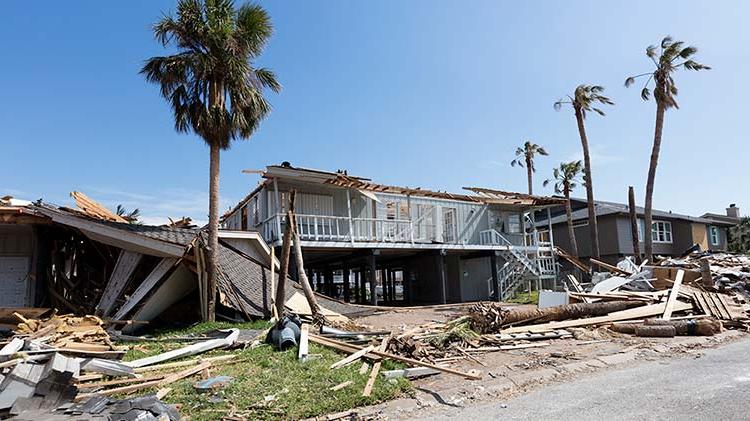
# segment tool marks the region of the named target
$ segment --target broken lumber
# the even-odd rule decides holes
[[[358,351],[337,362],[333,363],[328,369],[337,369],[348,365],[354,362],[376,348],[371,345]]]
[[[309,324],[303,323],[301,327],[300,341],[298,351],[298,359],[301,363],[307,361],[309,352]]]
[[[615,312],[602,316],[573,320],[558,321],[534,325],[518,326],[504,329],[500,333],[540,332],[571,327],[587,326],[599,324],[605,324],[623,320],[640,319],[651,316],[662,315],[667,303],[658,303]],[[692,304],[677,301],[674,305],[673,312],[677,312],[692,309]]]
[[[475,380],[481,379],[481,376],[474,374],[439,366],[421,361],[396,355],[388,352],[378,350],[370,351],[374,354],[386,358],[413,365],[427,367],[436,369],[440,371]],[[361,347],[349,344],[345,344],[358,350],[364,349]],[[316,335],[310,334],[311,338],[320,338]],[[329,339],[329,341],[336,343],[337,341]]]
[[[613,273],[617,273],[625,276],[629,276],[633,275],[632,273],[621,269],[616,266],[607,263],[590,257],[590,262],[608,271]]]
[[[494,333],[502,327],[507,325],[537,323],[575,319],[587,317],[600,316],[643,305],[644,302],[623,300],[619,301],[568,304],[540,309],[536,308],[524,309],[515,309],[509,310],[504,308],[497,303],[478,303],[470,308],[469,313],[472,328],[477,332],[486,333]]]
[[[331,391],[337,391],[342,389],[354,383],[353,382],[352,380],[348,380],[330,388]]]
[[[371,395],[374,384],[376,380],[381,367],[381,362],[379,361],[375,363],[374,362],[372,370],[364,389],[363,390],[362,396],[367,397]],[[378,349],[378,350],[383,351],[387,350],[388,343],[390,339],[390,335],[382,339],[382,341]]]
[[[677,298],[684,275],[684,271],[680,269],[677,273],[675,280],[669,295],[662,318],[665,320],[669,320],[672,314],[675,302],[677,301]]]

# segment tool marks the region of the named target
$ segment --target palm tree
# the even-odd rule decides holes
[[[281,86],[270,69],[254,67],[253,62],[263,51],[273,31],[270,18],[264,9],[255,4],[245,4],[236,9],[231,0],[179,0],[176,17],[166,16],[153,26],[154,37],[165,47],[176,48],[176,54],[149,58],[141,70],[148,82],[161,85],[161,94],[171,105],[175,121],[175,129],[182,133],[194,132],[204,140],[210,149],[209,214],[209,236],[207,270],[208,320],[214,320],[217,272],[219,184],[220,152],[229,148],[233,140],[249,138],[270,111],[270,105],[263,96],[266,88],[279,93]]]
[[[511,163],[512,168],[517,165],[520,167],[525,167],[527,171],[528,192],[531,196],[533,193],[533,174],[536,170],[534,163],[534,159],[536,154],[547,156],[548,154],[544,148],[530,141],[526,141],[522,147],[518,147],[515,152],[516,158]]]
[[[645,84],[641,91],[641,96],[644,101],[649,101],[651,94],[649,84],[654,81],[654,97],[656,101],[656,114],[654,138],[647,180],[644,211],[645,233],[645,259],[653,262],[652,225],[652,204],[654,183],[662,139],[665,111],[670,108],[679,108],[676,98],[678,90],[672,75],[681,68],[698,71],[711,69],[710,67],[699,63],[691,59],[698,50],[692,46],[686,46],[682,41],[675,41],[667,35],[662,41],[659,48],[652,45],[646,48],[646,55],[653,63],[655,67],[653,71],[629,77],[625,81],[625,87],[631,86],[637,78],[648,76]]]
[[[597,259],[600,254],[599,249],[598,226],[596,216],[594,201],[593,183],[589,147],[584,121],[586,117],[586,113],[592,111],[602,116],[606,114],[595,105],[612,105],[615,103],[601,93],[605,90],[602,86],[594,85],[585,85],[583,84],[576,87],[573,96],[568,95],[566,99],[561,99],[554,103],[554,108],[559,111],[563,104],[571,104],[575,114],[578,130],[583,152],[584,172],[584,176],[587,198],[588,218],[591,246],[591,255]]]
[[[581,160],[565,163],[561,163],[559,168],[553,168],[553,179],[546,179],[543,184],[545,187],[550,183],[554,183],[554,189],[557,194],[564,194],[566,201],[566,211],[568,232],[571,244],[572,254],[577,257],[578,255],[577,241],[576,241],[572,218],[572,210],[570,202],[570,192],[582,181],[578,179],[583,167]]]
[[[126,220],[131,224],[140,224],[139,217],[141,216],[139,208],[136,208],[131,211],[127,211],[124,205],[118,204],[116,208],[116,214]]]

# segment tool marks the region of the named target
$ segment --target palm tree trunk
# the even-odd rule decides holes
[[[588,141],[583,120],[583,115],[580,109],[576,109],[575,113],[583,151],[584,162],[585,184],[587,197],[588,217],[588,221],[591,245],[591,256],[598,259],[600,255],[597,220],[595,212],[593,186],[590,157]]]
[[[635,199],[635,195],[633,186],[629,186],[629,213],[631,228],[631,232],[633,248],[633,253],[635,260],[636,265],[641,263],[640,244],[638,233],[637,218]]]
[[[530,157],[527,154],[526,159],[527,178],[528,188],[528,193],[529,195],[533,195],[533,163]]]
[[[280,263],[279,278],[277,285],[274,301],[279,319],[283,318],[286,295],[285,288],[289,265],[292,240],[292,225],[287,217],[287,222],[285,225],[285,230],[282,243],[282,251]],[[296,190],[291,190],[288,208],[289,212],[294,212],[295,199],[296,195]],[[281,208],[276,211],[280,212]]]
[[[210,144],[210,166],[209,171],[210,175],[209,190],[209,241],[207,269],[208,274],[207,285],[207,321],[215,321],[215,301],[217,289],[218,269],[218,257],[219,203],[220,150],[220,146],[216,143]]]
[[[570,239],[571,247],[571,252],[573,256],[578,257],[578,252],[577,241],[575,235],[575,231],[573,225],[572,214],[572,210],[570,202],[570,191],[569,187],[565,186],[564,190],[566,201],[565,205],[567,220],[568,234]]]
[[[657,106],[654,139],[650,161],[646,189],[644,216],[644,223],[645,257],[649,262],[653,262],[653,247],[652,224],[652,202],[654,185],[662,137],[665,110],[665,106],[657,100]]]

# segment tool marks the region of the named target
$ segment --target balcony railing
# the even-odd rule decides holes
[[[416,224],[409,220],[366,218],[350,218],[341,216],[311,215],[297,214],[296,218],[300,239],[310,241],[339,241],[372,242],[408,243],[421,242],[431,242],[436,240],[434,225],[422,223]],[[262,223],[263,236],[268,240],[277,240],[281,238],[279,230],[283,233],[286,217],[280,213],[269,218]]]

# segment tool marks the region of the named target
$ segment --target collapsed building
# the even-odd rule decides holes
[[[150,321],[178,321],[182,323],[206,318],[207,307],[205,270],[207,234],[200,229],[145,225],[129,223],[77,192],[78,209],[54,206],[41,202],[33,203],[7,198],[0,204],[0,307],[15,311],[27,308],[53,308],[65,313],[100,315],[111,323],[123,325],[124,331],[134,330]],[[221,230],[218,255],[217,304],[216,319],[235,321],[270,317],[272,298],[270,249],[257,232]],[[298,286],[288,281],[286,292],[289,297],[297,291]]]

